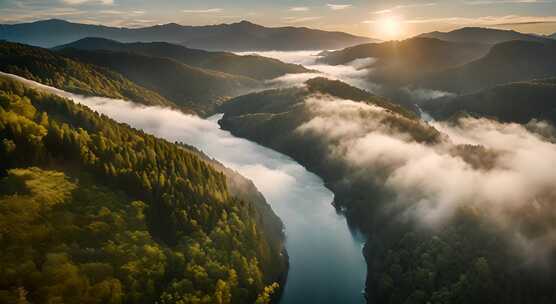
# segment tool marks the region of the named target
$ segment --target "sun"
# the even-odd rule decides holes
[[[398,38],[402,35],[403,31],[401,20],[398,17],[391,16],[380,19],[377,24],[380,35],[388,39],[394,39]]]

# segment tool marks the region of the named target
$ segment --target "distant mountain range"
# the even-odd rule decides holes
[[[160,41],[180,44],[192,48],[211,50],[246,51],[255,50],[311,50],[338,49],[363,43],[373,42],[370,38],[351,35],[346,33],[338,32],[331,32],[298,27],[284,27],[270,28],[243,21],[238,23],[203,26],[185,26],[173,23],[141,28],[120,28],[96,25],[73,23],[56,19],[9,25],[0,25],[0,39],[44,47],[52,47],[88,37],[100,37],[125,42],[147,42]]]
[[[110,51],[135,53],[148,56],[155,57],[169,58],[193,67],[218,71],[230,74],[239,75],[261,80],[262,79],[266,80],[292,73],[305,73],[311,71],[300,65],[287,64],[275,59],[253,55],[240,56],[232,53],[222,52],[211,52],[195,49],[190,49],[183,46],[164,42],[153,42],[145,43],[141,42],[131,43],[122,43],[117,41],[101,38],[86,38],[64,45],[56,47],[55,50],[68,49],[93,50],[106,50]]]
[[[505,30],[488,28],[470,27],[463,28],[448,32],[440,32],[436,31],[419,35],[418,37],[430,38],[434,38],[446,41],[455,42],[474,43],[487,44],[491,45],[514,40],[519,40],[539,42],[551,42],[551,40],[547,38],[530,34],[526,34],[510,30]]]

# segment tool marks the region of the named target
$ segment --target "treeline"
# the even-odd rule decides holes
[[[283,270],[284,261],[281,255],[281,236],[274,235],[265,222],[277,220],[264,218],[255,204],[231,195],[224,175],[202,160],[196,153],[117,123],[69,100],[27,88],[20,83],[0,78],[0,173],[2,177],[0,192],[0,278],[0,302],[43,303],[61,302],[70,303],[224,303],[267,302],[278,287],[273,283]]]

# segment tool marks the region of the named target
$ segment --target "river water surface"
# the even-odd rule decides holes
[[[333,195],[324,185],[321,179],[287,156],[244,139],[235,137],[228,132],[220,129],[217,122],[222,115],[215,115],[205,120],[173,110],[156,107],[137,106],[125,101],[99,97],[84,97],[41,85],[12,75],[8,76],[64,97],[68,97],[116,120],[172,142],[179,141],[195,146],[217,160],[252,180],[284,223],[287,237],[286,246],[290,261],[290,268],[281,303],[285,304],[312,303],[328,304],[337,303],[364,303],[363,291],[365,281],[366,265],[362,255],[363,240],[349,229],[344,216],[337,214],[332,204]]]

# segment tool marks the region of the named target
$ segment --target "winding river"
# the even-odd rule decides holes
[[[84,97],[39,84],[14,75],[0,73],[61,96],[70,98],[114,119],[173,142],[178,141],[195,146],[214,158],[252,180],[284,223],[287,237],[286,246],[290,260],[290,268],[281,303],[286,304],[309,303],[364,303],[363,293],[366,271],[366,265],[362,255],[363,240],[350,230],[344,217],[336,212],[332,205],[333,195],[324,185],[321,179],[287,156],[244,139],[235,137],[228,132],[220,129],[217,122],[222,115],[212,116],[206,120],[169,109],[154,107],[137,106],[126,101],[97,97]]]

